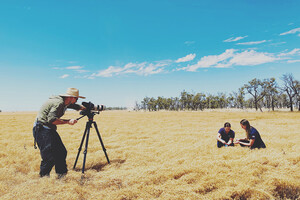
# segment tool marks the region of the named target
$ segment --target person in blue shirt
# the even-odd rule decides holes
[[[235,144],[239,144],[242,146],[246,146],[251,148],[249,149],[260,148],[266,148],[266,146],[261,137],[259,133],[254,127],[250,126],[250,124],[248,120],[244,119],[240,122],[241,127],[246,131],[246,138],[242,139],[237,139],[235,143]]]
[[[227,147],[228,146],[234,146],[233,140],[235,136],[235,132],[232,130],[231,129],[231,124],[228,122],[227,121],[224,125],[224,127],[219,130],[217,137],[217,147],[219,148],[223,146]]]

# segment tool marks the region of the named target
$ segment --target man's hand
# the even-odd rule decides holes
[[[70,119],[68,122],[69,125],[73,125],[77,123],[77,120],[75,119]]]

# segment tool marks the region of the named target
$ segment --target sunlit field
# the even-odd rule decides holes
[[[82,177],[81,169],[83,162],[83,150],[82,150],[75,170],[72,169],[84,131],[87,118],[82,118],[75,126],[65,125],[58,126],[58,131],[68,151],[67,162],[69,171],[66,177],[58,179],[53,167],[50,177],[43,178],[39,177],[40,154],[38,149],[33,149],[32,125],[37,113],[0,113],[0,199],[126,199],[277,199],[300,199],[300,112],[253,112],[239,111],[169,112],[139,112],[117,111],[105,111],[95,117],[111,164],[108,164],[94,128],[91,129],[86,164],[85,173]],[[239,121],[244,118],[248,119],[252,125],[259,131],[267,147],[266,149],[252,150],[238,146],[218,149],[216,145],[216,137],[218,131],[226,121],[230,122],[237,138],[245,138],[245,131],[240,127]],[[79,116],[77,112],[68,112],[63,118],[75,118]]]

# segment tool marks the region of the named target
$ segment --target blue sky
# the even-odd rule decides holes
[[[261,79],[275,77],[279,83],[283,74],[292,73],[296,79],[300,80],[300,1],[294,0],[266,0],[262,1],[254,0],[200,0],[196,1],[186,0],[117,0],[113,1],[91,0],[53,0],[49,1],[29,0],[0,1],[0,107],[1,111],[36,111],[49,96],[64,93],[69,86],[79,88],[81,96],[86,96],[88,101],[109,106],[132,106],[136,100],[140,101],[146,96],[178,97],[181,91],[212,93],[224,92],[228,94],[254,78]]]

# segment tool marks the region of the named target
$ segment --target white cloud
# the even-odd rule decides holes
[[[196,54],[190,54],[186,56],[178,59],[174,62],[178,63],[183,62],[187,62],[193,60],[196,56]]]
[[[296,48],[291,51],[289,52],[284,52],[279,54],[278,56],[289,56],[296,55],[300,55],[300,48]]]
[[[184,45],[185,43],[187,46],[191,45],[195,43],[195,41],[185,41]]]
[[[271,43],[268,45],[273,46],[278,46],[284,44],[286,44],[286,42],[279,42],[275,43]]]
[[[107,69],[99,71],[96,75],[95,73],[95,76],[106,77],[110,77],[114,75],[114,74],[117,75],[122,71],[122,68],[118,67],[111,66],[107,68]]]
[[[111,66],[104,70],[102,70],[97,73],[92,74],[91,78],[96,77],[110,77],[125,74],[135,74],[143,76],[146,76],[165,72],[165,67],[171,63],[173,61],[168,60],[164,60],[166,61],[160,61],[153,63],[149,63],[145,62],[141,63],[129,63],[127,64],[123,67],[119,67]]]
[[[263,52],[257,52],[253,50],[248,51],[247,49],[246,51],[239,53],[235,54],[233,58],[229,62],[233,65],[243,65],[241,66],[248,65],[257,65],[272,62],[279,59],[272,54]]]
[[[211,55],[202,57],[198,63],[194,65],[190,65],[181,69],[188,71],[195,71],[199,68],[219,67],[230,67],[224,62],[229,58],[230,58],[234,55],[235,49],[227,49],[225,52],[219,55]]]
[[[67,74],[65,74],[60,77],[61,78],[63,79],[69,77],[69,75]]]
[[[240,36],[235,38],[233,37],[232,37],[223,41],[224,42],[234,42],[245,38],[249,36]]]
[[[296,28],[291,30],[280,34],[281,35],[293,34],[299,32],[300,32],[300,28]]]
[[[265,40],[261,40],[263,41],[257,41],[247,42],[241,43],[237,43],[237,45],[252,45],[264,43],[267,41]]]
[[[293,63],[300,62],[300,60],[289,60],[286,62],[291,63]]]
[[[176,70],[178,71],[180,70],[191,71],[193,72],[200,68],[227,68],[233,66],[243,66],[248,65],[250,66],[273,62],[282,58],[278,58],[272,54],[264,52],[258,52],[254,50],[246,50],[242,52],[238,52],[238,50],[232,49],[227,49],[225,52],[219,55],[213,55],[205,56],[200,59],[197,64],[193,65],[189,65],[186,67],[181,68]]]
[[[66,69],[77,70],[84,68],[81,66],[68,66],[70,67],[66,67]]]
[[[134,63],[128,63],[123,66],[110,66],[105,69],[84,77],[86,78],[93,79],[97,77],[110,77],[129,74],[133,74],[142,76],[146,76],[154,74],[165,73],[177,71],[188,71],[195,72],[200,68],[204,69],[213,68],[229,68],[235,66],[252,66],[259,65],[267,63],[271,63],[280,60],[289,60],[286,62],[290,63],[299,62],[295,57],[292,59],[286,56],[296,56],[300,55],[300,49],[296,48],[290,51],[286,50],[283,52],[278,53],[258,52],[257,49],[251,48],[246,49],[248,50],[228,49],[222,53],[218,55],[213,55],[203,56],[197,63],[189,65],[185,67],[175,69],[173,64],[194,60],[197,54],[190,54],[184,57],[180,58],[175,61],[170,60],[166,60],[149,63],[150,62]],[[85,70],[82,71],[86,72]]]

